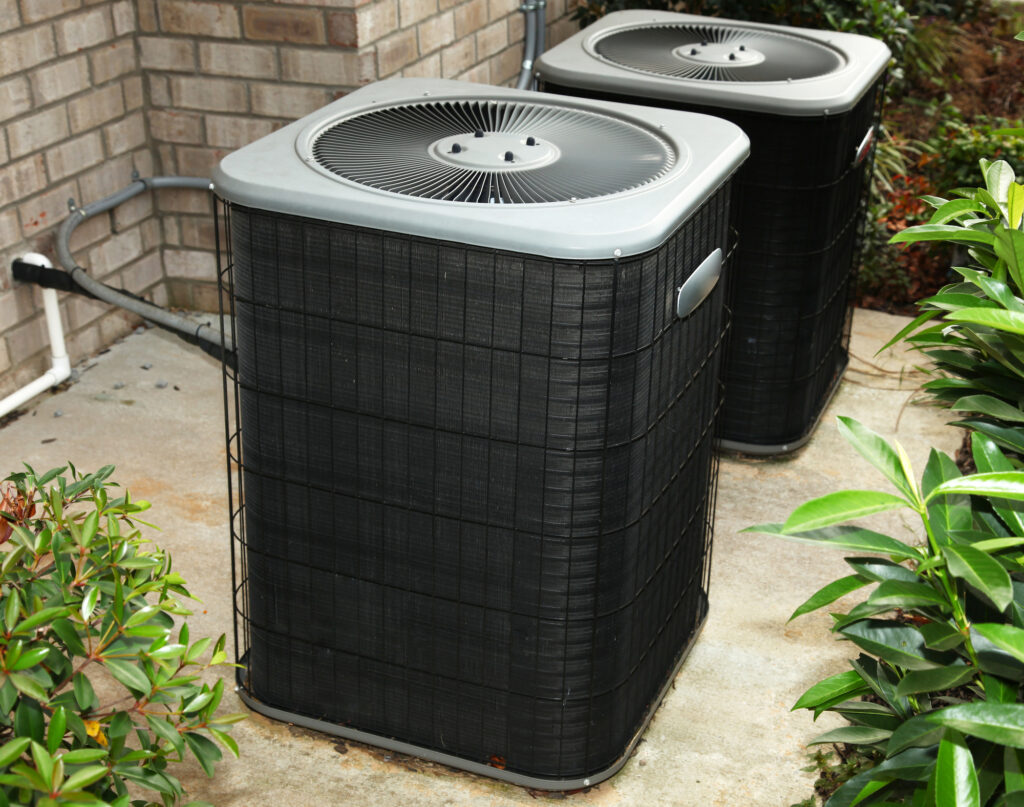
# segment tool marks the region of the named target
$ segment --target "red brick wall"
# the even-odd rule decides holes
[[[48,354],[38,290],[11,281],[11,258],[30,250],[52,253],[54,229],[67,214],[67,198],[90,203],[130,183],[133,168],[142,175],[169,174],[208,176],[220,157],[362,85],[393,76],[434,76],[497,84],[514,84],[522,59],[523,17],[514,0],[0,0],[0,397],[41,372]],[[155,198],[145,193],[111,213],[86,222],[75,233],[76,258],[103,280],[163,302],[210,310],[216,309],[214,243],[209,198],[196,191],[161,191]],[[75,295],[61,299],[72,362],[107,344],[135,323],[126,314]],[[560,41],[576,28],[566,15],[567,0],[548,0],[548,43]]]

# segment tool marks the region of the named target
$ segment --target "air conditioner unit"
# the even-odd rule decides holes
[[[862,36],[654,11],[613,12],[544,54],[536,65],[542,88],[548,92],[718,115],[738,124],[751,138],[751,156],[737,177],[733,208],[740,242],[730,270],[728,304],[732,311],[732,329],[723,372],[727,391],[719,431],[723,447],[759,455],[791,451],[807,441],[838,383],[848,360],[851,284],[856,275],[864,201],[889,51],[882,42]]]
[[[235,320],[237,433],[228,436],[241,500],[233,527],[239,565],[237,618],[245,702],[265,714],[521,784],[556,789],[583,787],[621,767],[705,619],[716,474],[712,449],[725,293],[716,281],[727,242],[730,178],[747,154],[747,139],[737,127],[718,119],[455,82],[406,79],[372,84],[224,158],[213,177],[228,220],[226,280]]]

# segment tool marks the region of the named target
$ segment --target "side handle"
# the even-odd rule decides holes
[[[723,254],[720,248],[710,254],[697,268],[678,290],[676,305],[676,313],[679,318],[684,318],[693,313],[713,290],[718,282],[722,272]]]

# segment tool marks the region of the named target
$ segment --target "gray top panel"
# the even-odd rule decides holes
[[[852,108],[888,65],[891,53],[883,42],[859,35],[747,22],[668,12],[635,10],[611,13],[542,55],[535,66],[538,77],[557,85],[645,98],[796,116],[839,114]]]
[[[264,210],[556,258],[597,259],[637,254],[656,248],[732,174],[749,153],[749,141],[737,126],[716,118],[684,112],[651,109],[444,80],[399,79],[371,84],[227,156],[214,171],[215,192],[229,201]],[[467,193],[438,191],[452,174],[481,173],[500,178],[493,191]],[[506,126],[485,120],[479,131],[447,119],[451,112],[504,110],[515,120]],[[426,127],[408,125],[407,107],[433,121]],[[379,129],[376,120],[390,121],[398,135]],[[545,194],[501,189],[542,188]],[[622,135],[626,148],[614,148],[614,138]],[[537,132],[534,144],[527,147],[527,132]],[[330,160],[323,157],[325,138],[330,143]],[[569,185],[569,197],[560,188]]]

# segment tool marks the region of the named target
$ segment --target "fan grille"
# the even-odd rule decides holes
[[[625,120],[600,113],[551,104],[480,100],[459,101],[418,101],[374,110],[336,122],[316,136],[311,150],[317,163],[327,171],[358,184],[406,196],[453,202],[508,204],[530,204],[572,201],[616,194],[654,182],[669,171],[678,159],[674,148],[657,133]]]
[[[596,42],[593,47],[597,54],[620,66],[641,72],[683,79],[723,82],[773,82],[814,78],[830,73],[842,67],[843,59],[837,51],[825,45],[803,37],[781,32],[717,24],[689,24],[674,23],[641,26],[611,33]]]

